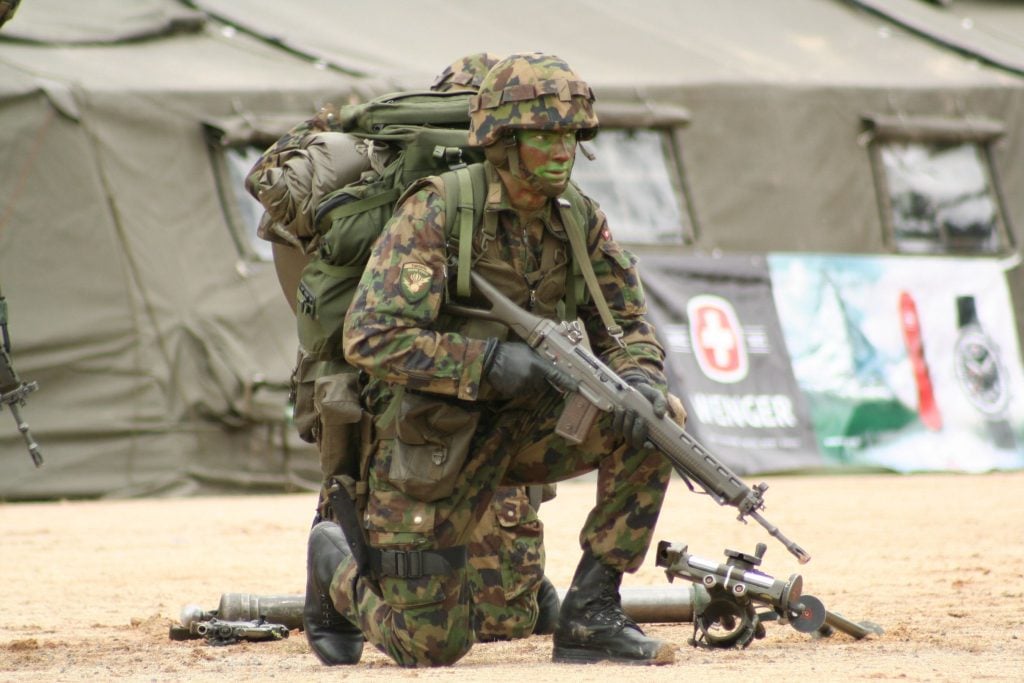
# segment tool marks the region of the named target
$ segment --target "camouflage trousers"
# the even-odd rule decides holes
[[[474,630],[478,641],[504,640],[522,638],[532,634],[538,617],[537,593],[544,575],[545,558],[543,540],[543,525],[529,499],[526,486],[502,486],[497,489],[490,506],[474,529],[467,547],[467,581],[472,602]]]
[[[597,469],[597,500],[580,533],[580,545],[609,567],[625,572],[636,571],[647,552],[669,480],[670,467],[666,459],[654,451],[628,448],[611,426],[611,414],[601,414],[582,443],[574,447],[553,432],[564,399],[552,389],[538,402],[534,396],[518,405],[480,406],[481,416],[468,453],[449,495],[429,502],[408,494],[389,480],[395,448],[392,438],[379,440],[371,460],[369,500],[365,520],[371,546],[383,550],[432,550],[474,545],[474,533],[491,508],[497,490],[501,487],[562,480]],[[403,667],[451,665],[465,655],[476,641],[475,617],[470,585],[471,568],[458,567],[449,573],[400,578],[395,576],[361,577],[352,562],[342,563],[336,571],[329,592],[338,611],[360,626],[367,640]]]
[[[478,522],[468,544],[468,581],[473,601],[475,631],[478,640],[504,640],[526,637],[532,633],[538,617],[537,592],[544,574],[543,528],[524,486],[505,486],[498,488],[489,508]],[[353,372],[328,376],[316,383],[315,396],[302,404],[303,424],[316,425],[311,431],[316,437],[325,482],[342,475],[359,477],[360,423],[354,421],[360,414]],[[322,490],[318,507],[319,519],[335,519],[326,495]]]

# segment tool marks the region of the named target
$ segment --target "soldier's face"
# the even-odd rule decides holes
[[[563,192],[568,184],[574,162],[576,150],[576,132],[536,131],[517,131],[519,156],[523,174],[528,177],[532,176],[542,186],[544,193],[549,196],[557,196]]]

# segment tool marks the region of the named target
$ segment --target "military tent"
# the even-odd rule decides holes
[[[305,484],[316,479],[316,462],[285,426],[286,387],[295,352],[294,326],[270,265],[257,259],[251,219],[238,202],[240,164],[221,143],[227,129],[265,147],[281,127],[247,114],[264,111],[290,112],[289,124],[327,98],[346,98],[354,91],[353,77],[293,56],[171,0],[80,3],[39,0],[24,4],[0,34],[0,275],[9,310],[11,351],[19,375],[40,385],[21,411],[42,449],[45,465],[34,470],[8,417],[0,431],[0,498],[12,499],[191,492]]]
[[[453,58],[470,52],[542,50],[562,55],[594,87],[605,130],[595,143],[598,162],[578,165],[578,179],[607,208],[617,237],[638,254],[693,431],[740,471],[862,464],[861,450],[909,446],[890,437],[908,424],[927,432],[922,363],[940,388],[953,380],[953,357],[936,349],[957,339],[953,300],[969,299],[983,322],[1002,315],[999,337],[1011,374],[1000,379],[1024,395],[1019,349],[1023,282],[1017,265],[1024,208],[1024,97],[1019,33],[1009,30],[1024,8],[996,0],[944,3],[795,0],[761,3],[684,0],[475,3],[440,0],[398,3],[232,0],[73,3],[33,0],[0,32],[0,143],[9,162],[0,171],[0,277],[10,304],[15,359],[22,375],[41,383],[25,413],[49,457],[43,470],[33,471],[14,431],[0,431],[3,498],[193,491],[310,482],[314,462],[288,442],[281,395],[294,347],[291,322],[270,269],[248,240],[231,170],[289,121],[307,117],[322,100],[358,99],[399,87],[420,87]],[[925,340],[923,354],[888,317],[872,329],[871,306],[885,296],[899,301],[900,287],[917,297]],[[751,372],[741,378],[694,334],[704,314],[738,339]],[[924,450],[976,444],[951,437],[976,428],[956,420],[981,404],[937,392],[946,432],[933,432]],[[905,469],[1019,467],[1015,445],[1008,458],[967,463],[953,456],[902,467],[899,456],[866,462]],[[1020,435],[1024,404],[1001,400],[998,417]],[[864,430],[874,414],[884,414],[884,428]],[[972,277],[963,292],[949,286]]]
[[[579,162],[573,175],[609,212],[614,234],[640,257],[654,316],[669,350],[669,368],[691,411],[690,427],[739,470],[803,468],[821,465],[970,470],[1024,466],[1024,378],[1020,357],[1024,284],[1019,258],[1024,211],[1024,97],[1024,43],[1020,33],[1024,4],[997,0],[780,0],[772,3],[596,0],[472,4],[440,0],[392,4],[307,2],[302,11],[265,1],[194,0],[192,4],[248,32],[309,53],[332,65],[417,85],[458,54],[485,49],[499,54],[540,49],[563,56],[594,87],[603,128],[595,143],[597,163]]]

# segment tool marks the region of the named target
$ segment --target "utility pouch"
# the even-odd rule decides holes
[[[359,394],[359,374],[354,368],[349,371],[323,376],[315,380],[314,400],[320,420],[319,448],[322,473],[325,479],[346,475],[354,479],[359,479],[360,446],[359,441],[362,412]]]
[[[360,181],[329,194],[316,209],[315,226],[321,237],[317,250],[303,270],[297,292],[297,330],[301,345],[312,355],[320,360],[337,361],[343,359],[342,344],[343,323],[373,245],[392,212],[399,190],[381,188],[381,182]]]
[[[450,496],[468,455],[470,444],[480,418],[480,412],[437,398],[407,390],[402,392],[395,422],[395,438],[388,480],[396,488],[409,497],[422,502],[433,502]]]
[[[293,402],[292,420],[300,438],[307,443],[315,443],[317,439],[317,425],[318,417],[314,399],[316,374],[319,363],[301,348],[298,351],[296,366],[291,377],[292,404]]]

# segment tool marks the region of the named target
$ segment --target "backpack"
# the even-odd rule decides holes
[[[375,144],[385,143],[398,154],[381,170],[365,172],[359,180],[327,194],[315,209],[314,225],[320,244],[301,274],[297,295],[297,325],[300,344],[315,360],[344,364],[341,340],[344,319],[373,246],[406,190],[416,181],[429,176],[440,176],[445,191],[446,217],[445,233],[453,247],[472,244],[472,232],[482,217],[486,193],[482,149],[467,146],[469,92],[412,92],[388,94],[363,104],[347,106],[340,111],[342,130],[355,138]],[[457,273],[458,296],[468,296],[470,259],[462,252]],[[573,258],[574,287],[573,308],[585,293],[577,260]],[[582,225],[581,203],[568,194],[575,224]]]
[[[475,160],[481,151],[467,148],[468,93],[407,92],[385,95],[363,104],[344,107],[340,113],[342,130],[354,138],[375,143],[385,143],[398,153],[381,171],[367,171],[360,179],[326,195],[315,209],[313,222],[319,244],[301,275],[297,293],[297,327],[300,344],[311,356],[322,361],[342,361],[341,339],[343,321],[373,245],[394,210],[399,197],[409,184],[420,178],[445,172]]]

